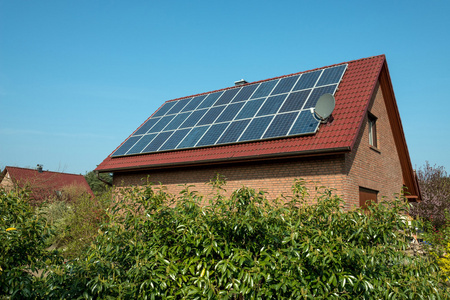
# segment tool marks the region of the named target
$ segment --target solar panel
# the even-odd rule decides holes
[[[273,89],[273,87],[277,84],[278,80],[271,80],[273,81],[269,81],[261,83],[258,88],[252,96],[251,98],[253,99],[267,96],[270,94]]]
[[[309,109],[315,106],[320,96],[326,93],[335,93],[348,65],[340,65],[314,71],[232,88],[225,90],[166,102],[111,155],[113,157],[209,146],[266,139],[280,138],[294,135],[313,134],[319,129],[320,121],[315,118]]]
[[[274,119],[268,128],[264,135],[264,138],[268,138],[284,136],[287,135],[288,132],[298,114],[298,112],[293,112],[289,113],[276,115]]]
[[[233,98],[232,102],[236,102],[248,100],[258,86],[257,84],[253,84],[255,85],[244,86],[237,95]]]
[[[150,134],[142,136],[140,140],[136,143],[134,145],[127,153],[128,155],[131,154],[135,154],[139,153],[155,138],[157,134],[155,133],[151,134]]]
[[[244,102],[240,102],[240,103],[229,104],[216,121],[217,123],[229,121],[233,120],[241,109],[244,104]]]
[[[228,143],[237,142],[239,137],[240,137],[250,121],[250,119],[245,119],[247,120],[236,121],[230,124],[228,128],[223,134],[217,144],[221,144]]]
[[[250,118],[254,117],[258,110],[259,110],[265,99],[258,99],[254,100],[246,101],[244,106],[236,117],[235,119],[239,120],[240,119]]]
[[[254,118],[248,126],[240,138],[239,141],[245,141],[256,140],[260,139],[266,130],[268,125],[270,124],[273,118],[273,116],[265,116],[267,117]]]
[[[230,123],[219,123],[221,124],[216,124],[211,126],[208,130],[203,136],[196,146],[199,146],[214,145],[219,138],[222,134],[229,124]]]

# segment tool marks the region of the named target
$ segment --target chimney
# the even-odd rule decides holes
[[[43,171],[43,165],[41,164],[37,164],[37,166],[36,170],[40,173],[44,172]]]
[[[235,81],[235,86],[240,86],[245,84],[248,83],[246,80],[242,79],[241,80]]]

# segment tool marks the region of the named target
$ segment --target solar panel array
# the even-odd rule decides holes
[[[120,156],[217,145],[316,133],[320,122],[311,113],[310,108],[314,108],[320,96],[326,93],[334,94],[347,67],[347,64],[282,78],[233,88],[226,90],[174,101],[168,101],[113,153],[113,157]]]

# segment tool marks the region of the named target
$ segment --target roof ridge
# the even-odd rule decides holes
[[[328,68],[334,67],[339,65],[353,63],[359,61],[367,60],[385,56],[385,54],[382,54],[353,60],[339,63],[320,67],[303,71],[291,73],[290,74],[278,76],[266,79],[249,82],[239,86],[232,86],[220,89],[200,93],[167,100],[160,106],[160,108],[166,103],[194,97],[200,96],[226,90],[259,83],[292,76],[315,71]],[[153,113],[156,113],[159,109],[158,110]]]
[[[49,173],[54,173],[59,174],[70,175],[83,176],[83,177],[85,176],[81,174],[69,173],[64,172],[50,171],[46,170],[48,171],[44,171],[44,172]],[[19,167],[9,166],[5,166],[5,169],[10,168],[26,170],[39,172],[37,171],[39,170],[29,168]]]

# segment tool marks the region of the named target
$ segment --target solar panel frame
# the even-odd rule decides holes
[[[152,117],[164,116],[168,110],[169,111],[172,107],[172,106],[176,104],[176,101],[169,101],[164,104],[154,113]]]
[[[266,81],[261,83],[258,88],[257,88],[253,94],[250,99],[255,99],[269,96],[272,91],[278,83],[279,81],[279,79],[273,79],[275,80]]]
[[[235,89],[230,89],[225,91],[221,96],[214,104],[213,106],[217,106],[230,103],[236,95],[240,92],[241,88],[233,88]]]
[[[153,133],[151,134],[147,134],[142,136],[126,153],[127,155],[132,154],[137,154],[143,151],[146,147],[157,135],[157,133]]]
[[[242,86],[166,102],[110,155],[116,157],[163,151],[168,151],[233,143],[248,142],[254,140],[262,140],[309,134],[314,134],[318,129],[320,122],[310,113],[310,108],[315,106],[319,97],[326,92],[335,94],[348,65],[344,64],[331,67]],[[300,94],[304,96],[308,94],[303,103],[296,102],[294,106],[290,101]],[[278,103],[268,110],[273,97],[278,97]],[[283,122],[282,119],[289,119],[289,123]],[[142,147],[146,148],[139,152]]]
[[[186,136],[190,131],[192,129],[188,128],[185,128],[187,129],[183,129],[177,130],[164,142],[159,149],[160,151],[167,150],[171,150],[176,148]]]
[[[219,91],[219,92],[212,93],[207,95],[207,96],[197,108],[198,109],[208,108],[213,106],[223,93],[223,91]]]
[[[251,84],[253,85],[248,85],[241,88],[240,90],[232,100],[231,102],[233,103],[248,100],[253,95],[257,88],[258,88],[259,84]]]
[[[217,141],[216,144],[224,144],[231,143],[239,141],[238,140],[245,130],[250,122],[250,119],[246,119],[244,120],[240,120],[232,122],[223,133]]]
[[[148,131],[149,130],[158,122],[160,118],[159,117],[157,118],[151,118],[146,121],[140,128],[137,129],[135,133],[132,134],[134,135],[139,135],[147,133]]]
[[[269,126],[268,126],[266,131],[263,136],[264,139],[273,138],[275,137],[286,136],[297,117],[298,113],[298,112],[293,111],[295,112],[290,112],[276,115]]]
[[[202,96],[197,96],[192,98],[190,102],[180,111],[182,112],[191,111],[196,109],[203,101],[206,97],[208,95],[200,95]]]
[[[238,102],[236,103],[231,103],[224,109],[220,115],[215,121],[215,123],[231,121],[234,119],[243,107],[245,103],[246,102]]]

